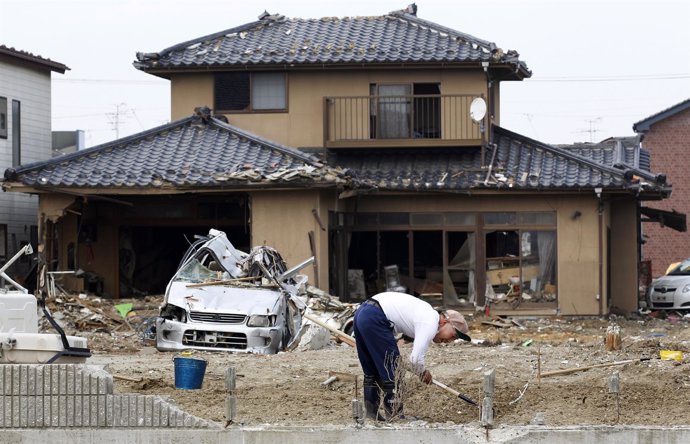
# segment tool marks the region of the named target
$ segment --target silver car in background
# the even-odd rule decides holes
[[[297,275],[297,271],[312,262],[313,258],[290,270],[286,269],[285,263],[277,251],[267,246],[256,247],[248,254],[235,249],[223,232],[211,229],[208,237],[202,238],[190,246],[175,274],[167,286],[165,297],[156,326],[156,348],[162,351],[177,351],[189,349],[273,354],[288,347],[297,336],[302,324],[302,315],[306,307],[298,295],[306,284],[306,276]]]
[[[690,259],[686,259],[671,269],[667,274],[652,281],[648,291],[648,298],[649,308],[653,310],[690,310]]]

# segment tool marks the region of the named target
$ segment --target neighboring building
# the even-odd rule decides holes
[[[651,153],[651,169],[666,173],[669,181],[673,186],[673,195],[668,199],[653,206],[658,209],[666,211],[665,217],[672,223],[676,220],[674,213],[690,214],[690,178],[686,160],[690,154],[690,98],[671,107],[635,123],[632,129],[642,136],[642,146]],[[643,225],[643,238],[645,242],[642,248],[643,259],[651,261],[652,276],[656,277],[665,273],[669,265],[690,257],[690,236],[685,232],[680,232],[668,227],[672,224],[665,222],[661,225],[655,223]]]
[[[52,131],[52,157],[58,157],[67,154],[76,152],[85,148],[84,130],[76,130],[74,131]]]
[[[664,199],[671,192],[661,176],[650,174],[639,161],[639,147],[619,151],[607,145],[577,153],[538,142],[500,127],[500,83],[530,78],[531,73],[515,51],[505,51],[491,43],[419,18],[414,6],[379,17],[292,19],[263,13],[258,21],[179,44],[156,53],[137,54],[137,69],[171,80],[172,123],[57,159],[6,171],[5,190],[41,194],[41,213],[44,218],[48,245],[61,269],[81,268],[103,277],[105,292],[115,296],[162,291],[184,248],[183,235],[202,234],[212,227],[223,229],[239,249],[266,243],[280,251],[291,266],[314,254],[317,263],[306,271],[312,283],[341,297],[368,296],[394,283],[421,297],[470,310],[489,306],[492,312],[519,310],[522,314],[605,314],[612,305],[630,311],[637,309],[638,209],[640,201]],[[205,103],[213,108],[213,115],[200,109],[190,118],[191,111]],[[489,112],[482,116],[479,98],[483,98]]]
[[[63,64],[26,52],[0,45],[0,169],[15,168],[21,165],[51,158],[51,72],[57,72],[63,74],[68,68]],[[28,242],[37,247],[37,219],[38,199],[36,195],[12,193],[1,193],[0,198],[0,265]],[[19,261],[14,267],[13,274],[20,276],[27,272],[30,264],[27,258]]]

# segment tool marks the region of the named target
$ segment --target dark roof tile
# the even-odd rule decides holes
[[[274,65],[378,63],[455,63],[490,61],[513,66],[519,71],[519,78],[529,77],[531,73],[515,51],[504,52],[494,44],[422,19],[402,11],[395,11],[383,16],[369,17],[302,19],[272,15],[254,22],[178,44],[157,53],[138,53],[134,66],[144,71],[218,67],[243,67],[247,65]]]
[[[189,117],[145,132],[61,157],[23,166],[5,173],[6,182],[19,182],[28,186],[82,187],[97,188],[142,188],[166,185],[172,187],[210,187],[223,185],[252,183],[265,185],[278,184],[286,187],[288,182],[297,187],[319,184],[332,185],[346,183],[348,179],[342,172],[323,164],[313,157],[297,150],[264,140],[214,118],[209,118],[206,124],[196,117]],[[295,173],[296,177],[284,178],[286,172]],[[334,181],[327,181],[326,174],[336,177]]]
[[[441,148],[345,150],[332,150],[328,155],[328,163],[347,169],[360,183],[384,190],[413,190],[454,191],[487,188],[506,188],[530,190],[544,189],[563,190],[600,187],[613,190],[639,187],[638,183],[632,183],[625,178],[625,170],[615,166],[616,160],[606,145],[589,147],[576,153],[572,151],[544,144],[498,127],[493,128],[493,137],[496,148],[496,156],[490,148],[485,154],[488,159],[495,157],[491,172],[481,168],[481,148]],[[664,190],[664,183],[656,183],[650,175],[647,179],[645,187],[656,190]]]

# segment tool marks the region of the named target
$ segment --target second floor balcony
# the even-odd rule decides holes
[[[470,103],[479,95],[381,95],[341,97],[325,97],[325,147],[368,147],[477,146],[482,144],[482,135],[479,124],[470,119]]]

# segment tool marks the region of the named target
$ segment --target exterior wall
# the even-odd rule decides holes
[[[685,214],[690,214],[690,177],[687,172],[687,164],[685,160],[690,153],[690,108],[653,124],[643,140],[643,145],[651,154],[651,171],[667,174],[668,181],[673,187],[671,198],[658,202],[653,202],[649,206],[655,208],[671,211],[672,209]],[[654,223],[644,223],[641,228],[646,242],[643,246],[643,259],[652,261],[652,272],[654,277],[664,274],[667,268],[671,263],[680,261],[690,257],[690,232],[681,233]]]
[[[292,147],[322,147],[324,143],[324,96],[368,96],[370,83],[391,83],[436,82],[441,83],[441,94],[487,94],[486,78],[482,71],[422,70],[374,70],[372,71],[294,71],[288,73],[288,112],[280,113],[245,113],[227,114],[230,123],[243,129],[273,141]],[[171,76],[172,101],[171,118],[174,120],[192,115],[194,107],[202,105],[213,107],[213,74],[175,74]]]
[[[20,101],[21,123],[21,163],[25,164],[51,158],[51,71],[31,69],[22,63],[13,63],[10,59],[3,57],[0,61],[0,97],[7,98],[8,139],[0,138],[0,171],[12,167],[12,129],[13,125],[12,100]],[[21,243],[30,241],[30,226],[38,225],[37,216],[38,200],[36,196],[20,193],[4,193],[0,194],[0,224],[8,224],[8,256],[12,255],[21,247]],[[17,267],[15,273],[25,273],[29,264]]]
[[[312,256],[309,238],[309,232],[314,231],[316,258],[318,262],[319,278],[319,283],[322,288],[327,288],[328,276],[328,252],[327,231],[322,231],[312,211],[315,208],[324,224],[328,223],[327,208],[323,208],[327,203],[327,199],[321,199],[321,193],[317,190],[299,191],[259,192],[251,193],[251,219],[252,245],[268,245],[279,251],[290,268]],[[307,275],[312,286],[316,283],[314,268],[310,266],[303,269],[301,273]]]
[[[597,200],[595,196],[556,196],[544,195],[544,197],[526,196],[474,196],[470,197],[446,196],[362,196],[357,203],[357,212],[425,212],[448,211],[483,212],[510,211],[555,211],[557,215],[557,262],[558,310],[561,315],[597,315],[607,307],[606,294],[606,275],[603,276],[601,293],[599,287],[599,239],[598,235],[599,221]],[[602,246],[606,246],[605,217],[602,221]],[[350,212],[354,209],[354,199],[348,203]],[[606,257],[604,254],[602,266],[605,274],[606,266]],[[580,212],[581,216],[573,217],[576,211]],[[601,308],[598,297],[602,293]],[[633,276],[631,282],[637,282]],[[633,300],[637,297],[635,292]]]
[[[637,266],[638,262],[637,241],[637,203],[632,199],[612,202],[610,208],[610,241],[611,249],[610,254],[611,306],[629,312],[637,310],[638,306],[637,300],[638,290]]]

